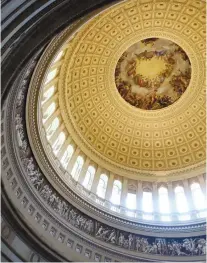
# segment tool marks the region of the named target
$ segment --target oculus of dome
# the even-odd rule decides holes
[[[177,45],[171,41],[159,38],[148,38],[150,39],[145,39],[135,44],[123,53],[117,64],[115,71],[115,80],[117,89],[124,100],[136,108],[140,108],[146,110],[155,110],[167,107],[172,104],[180,98],[187,88],[189,84],[191,76],[191,67],[189,59],[185,52]]]

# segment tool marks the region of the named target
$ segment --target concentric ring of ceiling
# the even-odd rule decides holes
[[[90,158],[104,167],[120,174],[135,173],[164,174],[181,172],[203,166],[205,162],[205,23],[205,3],[201,1],[188,0],[166,1],[161,2],[149,0],[138,1],[133,0],[120,3],[90,20],[76,35],[69,43],[60,72],[58,88],[60,110],[67,130],[76,143]],[[181,98],[172,105],[164,109],[153,111],[145,111],[134,107],[126,103],[120,96],[115,86],[114,75],[117,62],[125,50],[140,40],[153,37],[158,37],[168,39],[179,45],[186,53],[190,60],[192,68],[191,80],[189,86]]]

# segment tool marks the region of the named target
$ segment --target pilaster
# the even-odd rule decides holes
[[[91,190],[92,193],[96,194],[97,190],[97,187],[100,179],[101,171],[102,171],[101,167],[98,166],[97,170],[96,171],[92,185]]]
[[[142,185],[142,181],[138,181],[137,187],[136,198],[137,196],[136,204],[137,210],[141,211],[142,209],[142,200],[143,192]]]
[[[167,183],[168,187],[168,191],[169,201],[170,213],[171,211],[172,219],[173,221],[177,221],[178,219],[178,215],[176,203],[175,197],[175,193],[173,187],[172,182],[169,182]]]
[[[84,179],[89,166],[90,160],[90,159],[91,158],[87,157],[84,163],[78,178],[78,182],[81,184],[83,184]]]
[[[80,148],[77,147],[74,153],[67,166],[67,168],[66,168],[69,173],[71,173],[73,167],[78,156],[80,152]]]
[[[121,197],[120,204],[122,207],[126,207],[126,202],[128,190],[128,179],[124,177],[123,180],[122,188]]]
[[[111,173],[110,174],[107,186],[105,198],[107,201],[110,201],[112,192],[113,185],[114,179],[114,175],[115,174]]]
[[[44,129],[47,130],[50,125],[53,121],[54,119],[60,115],[60,109],[57,109],[53,114],[49,116],[47,120],[45,121],[44,125]]]

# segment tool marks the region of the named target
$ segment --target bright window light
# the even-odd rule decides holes
[[[120,201],[121,195],[122,184],[119,180],[115,180],[113,184],[112,194],[111,199],[111,201],[113,204],[120,205]]]
[[[60,51],[56,57],[53,63],[57,63],[55,62],[59,61],[63,54],[63,51]]]
[[[47,110],[43,113],[43,124],[49,117],[49,115],[50,117],[55,110],[56,108],[56,106],[55,102],[53,102],[48,106]]]
[[[104,198],[105,198],[105,196],[108,180],[108,176],[104,174],[101,174],[98,185],[97,190],[97,192],[96,192],[99,197]]]
[[[142,207],[142,210],[145,212],[153,212],[153,205],[152,196],[152,192],[148,191],[143,191]]]
[[[42,104],[45,102],[54,94],[55,88],[54,86],[51,86],[47,91],[43,93]]]
[[[73,178],[77,181],[81,170],[84,162],[83,158],[80,156],[79,155],[73,167],[71,174]]]
[[[180,221],[190,220],[191,219],[190,215],[179,215],[179,217],[178,217]]]
[[[57,69],[58,68],[54,69],[48,73],[45,83],[46,84],[47,84],[52,80],[53,80],[57,73]]]
[[[159,207],[160,213],[168,213],[170,212],[169,205],[168,191],[167,188],[163,187],[160,187],[158,191],[159,195]]]
[[[63,144],[65,140],[65,133],[63,132],[61,132],[58,137],[56,141],[55,142],[52,147],[55,154],[57,154]]]
[[[207,211],[201,211],[203,212],[199,212],[198,216],[201,218],[207,218]]]
[[[91,189],[92,184],[95,173],[95,168],[93,166],[89,166],[84,179],[83,184],[84,187],[89,190]]]
[[[149,214],[143,214],[143,219],[148,220],[153,220],[153,215]]]
[[[74,150],[73,146],[71,145],[69,145],[66,150],[61,160],[61,162],[64,168],[66,168],[68,163],[69,163],[70,160],[73,154]]]
[[[192,185],[191,183],[191,188],[194,204],[196,209],[201,210],[205,208],[206,207],[205,203],[205,199],[204,195],[201,190],[200,185],[197,183],[193,183]]]
[[[136,209],[136,194],[130,193],[128,193],[127,196],[126,202],[126,206],[128,209],[132,209],[132,210]]]
[[[177,186],[175,189],[175,193],[176,203],[177,209],[179,213],[183,213],[188,212],[188,206],[186,198],[183,187],[181,186]]]
[[[54,132],[55,132],[58,127],[60,123],[59,119],[56,117],[49,126],[46,131],[47,138],[50,138]]]
[[[161,221],[167,221],[165,222],[170,221],[171,221],[171,220],[170,216],[164,215],[161,216]]]
[[[115,212],[120,213],[120,208],[115,206],[111,206],[111,210]]]
[[[136,212],[134,211],[129,211],[131,210],[127,211],[127,215],[131,217],[136,217]]]

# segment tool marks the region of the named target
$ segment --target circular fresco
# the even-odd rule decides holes
[[[159,38],[147,38],[133,45],[124,52],[118,61],[115,72],[115,80],[117,89],[124,100],[133,106],[145,110],[154,110],[161,109],[170,105],[179,99],[188,87],[191,77],[191,63],[185,51],[179,46],[170,40]]]

